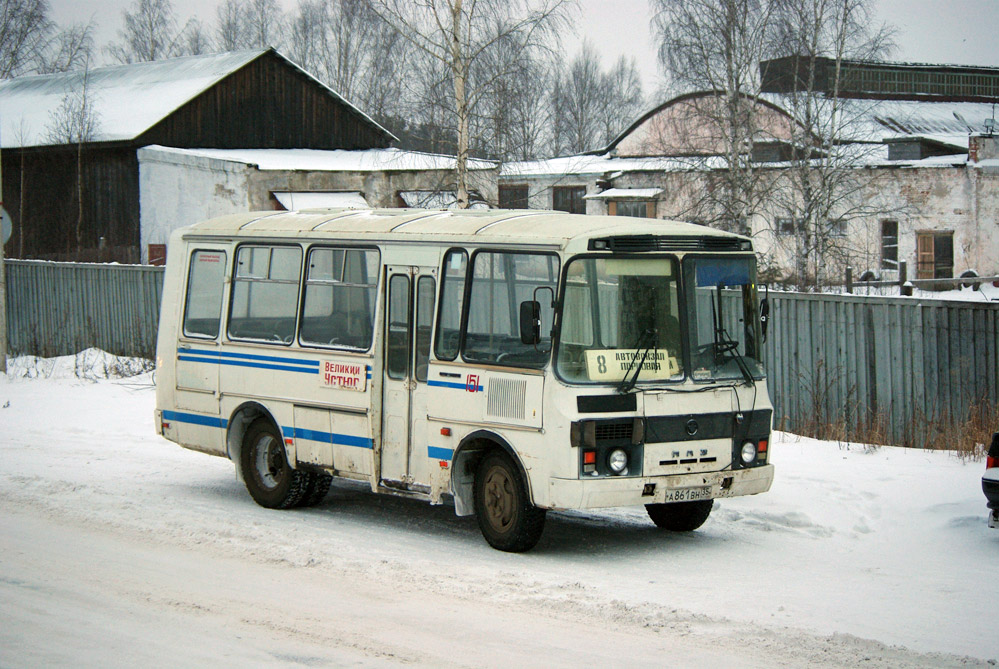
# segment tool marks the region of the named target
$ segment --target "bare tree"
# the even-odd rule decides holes
[[[372,0],[374,9],[415,47],[432,59],[446,66],[453,90],[453,115],[457,138],[456,175],[457,208],[468,207],[468,163],[470,144],[470,119],[485,89],[471,81],[472,69],[490,46],[501,40],[507,40],[508,47],[515,52],[554,40],[567,15],[570,0],[410,0]]]
[[[18,76],[35,71],[36,65],[47,47],[54,25],[48,18],[49,8],[47,0],[0,0],[0,78],[4,79]]]
[[[277,0],[246,0],[244,7],[244,19],[249,48],[262,48],[270,46],[278,47],[282,46],[282,34],[284,29],[285,19],[284,14]]]
[[[60,106],[52,112],[46,134],[47,141],[52,144],[76,145],[77,151],[76,177],[77,217],[74,229],[77,250],[82,249],[83,243],[84,197],[83,174],[83,148],[85,144],[94,141],[99,131],[100,119],[95,107],[94,97],[89,89],[89,70],[85,69],[78,75],[80,83],[64,96]],[[71,240],[67,238],[67,252],[71,251],[70,245]]]
[[[201,55],[213,52],[213,44],[211,38],[204,25],[198,18],[192,17],[188,21],[178,37],[177,42],[177,51],[178,55]]]
[[[396,111],[408,61],[410,46],[397,31],[373,11],[369,0],[301,0],[291,20],[292,39],[289,48],[290,57],[332,88],[376,118],[382,118]]]
[[[599,54],[589,42],[584,41],[583,47],[566,69],[558,72],[552,90],[553,126],[552,149],[555,154],[579,153],[605,147],[629,124],[645,110],[641,83],[634,60],[622,57],[606,72],[602,67]]]
[[[60,31],[50,43],[44,53],[40,55],[37,71],[43,74],[72,71],[85,68],[93,56],[95,47],[93,36],[93,24],[76,24]]]
[[[674,92],[697,90],[713,93],[691,101],[689,123],[697,123],[696,145],[689,147],[686,153],[714,153],[720,160],[719,167],[710,178],[713,187],[702,189],[685,214],[731,231],[746,232],[749,219],[759,212],[768,195],[771,180],[758,172],[752,159],[754,144],[767,136],[760,124],[755,97],[759,91],[758,62],[773,55],[776,48],[771,24],[775,8],[770,0],[652,0],[655,15],[654,28],[659,41],[659,61]]]
[[[110,57],[124,64],[157,60],[177,55],[179,34],[171,0],[135,0],[129,9],[122,11],[123,26],[119,31],[120,41],[108,45],[105,49]]]
[[[892,49],[891,30],[872,21],[869,0],[779,0],[777,25],[784,54],[794,57],[796,89],[784,97],[784,104],[795,119],[795,151],[790,168],[781,171],[773,196],[774,239],[779,243],[795,245],[790,251],[796,259],[796,280],[799,286],[820,286],[827,278],[828,268],[843,264],[853,252],[847,232],[851,222],[896,213],[891,204],[870,192],[871,176],[866,168],[879,138],[867,134],[875,102],[840,98],[841,67],[844,60],[875,60],[884,58]],[[826,68],[825,77],[819,77],[820,68]]]
[[[226,0],[216,8],[216,43],[221,51],[232,51],[246,48],[249,42],[249,38],[243,17],[242,4],[241,0]]]

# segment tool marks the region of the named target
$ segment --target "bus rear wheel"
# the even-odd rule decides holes
[[[656,526],[662,529],[677,532],[684,532],[696,530],[704,524],[711,512],[714,500],[710,499],[698,501],[661,504],[646,504],[646,511]]]
[[[294,507],[300,502],[307,491],[310,474],[300,469],[294,469],[289,465],[283,443],[275,427],[265,418],[258,418],[248,428],[241,452],[241,464],[246,486],[252,498],[263,507],[275,509],[284,509]]]
[[[478,466],[474,482],[474,504],[477,522],[485,539],[495,549],[510,552],[524,552],[534,547],[540,539],[544,526],[546,511],[531,504],[527,492],[526,486],[515,465],[505,453],[495,451],[485,456]]]

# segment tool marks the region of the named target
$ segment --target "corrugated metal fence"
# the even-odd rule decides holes
[[[23,260],[6,260],[8,341],[11,354],[31,354],[47,357],[72,354],[94,346],[115,354],[154,358],[160,301],[162,296],[163,268],[150,266],[52,262]]]
[[[999,398],[999,303],[821,294],[770,293],[771,320],[769,337],[765,349],[771,396],[776,407],[775,422],[792,431],[811,432],[810,427],[825,424],[842,424],[849,433],[874,425],[894,443],[921,446],[926,434],[921,428],[932,421],[963,421],[972,407],[994,406]]]
[[[999,303],[964,302],[903,298],[771,292],[771,326],[765,352],[776,425],[793,431],[808,432],[820,424],[842,424],[849,431],[877,422],[892,442],[921,445],[921,434],[912,426],[939,419],[961,419],[974,404],[999,402]],[[154,358],[163,268],[129,265],[109,265],[8,260],[7,267],[8,327],[11,352],[49,356],[70,354],[94,345],[117,354]]]

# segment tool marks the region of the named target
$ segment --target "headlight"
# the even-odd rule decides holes
[[[741,451],[741,458],[744,464],[750,464],[755,460],[757,453],[757,448],[755,443],[751,441],[747,441],[743,443]]]
[[[620,474],[626,470],[628,462],[628,457],[626,452],[621,449],[616,449],[611,451],[608,457],[608,465],[612,472],[616,474]]]

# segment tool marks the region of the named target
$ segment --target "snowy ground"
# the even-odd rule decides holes
[[[226,461],[185,450],[153,434],[154,394],[150,375],[114,381],[77,379],[73,357],[54,364],[18,365],[0,387],[0,666],[86,665],[135,666],[377,666],[410,663],[440,666],[806,666],[979,666],[999,656],[994,613],[999,593],[999,530],[987,529],[980,462],[965,463],[948,453],[837,445],[780,434],[771,447],[778,478],[766,495],[719,502],[703,529],[685,536],[659,533],[640,509],[549,514],[544,536],[535,551],[520,556],[493,551],[482,540],[473,518],[455,518],[453,508],[375,495],[361,485],[344,481],[315,509],[277,513],[254,505]]]

